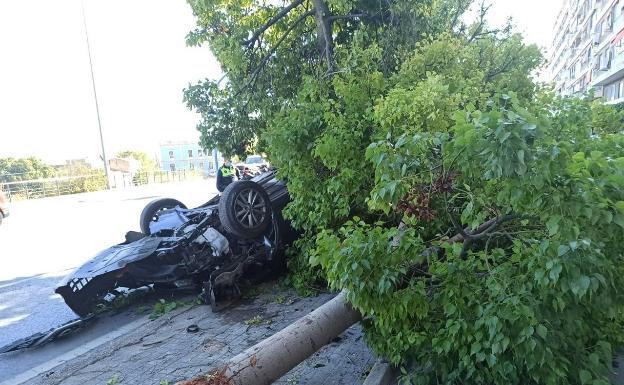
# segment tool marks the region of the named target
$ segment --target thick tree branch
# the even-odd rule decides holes
[[[328,7],[324,1],[325,0],[312,0],[315,7],[316,13],[317,31],[319,47],[322,56],[324,56],[328,68],[327,71],[328,74],[333,73],[335,68],[333,51],[334,45],[332,33],[332,25],[331,14]]]
[[[290,4],[280,10],[277,14],[267,21],[264,25],[254,32],[250,39],[243,42],[243,44],[248,46],[248,48],[251,48],[263,33],[269,28],[283,18],[293,9],[304,3],[303,0],[295,0]]]
[[[456,25],[460,17],[464,10],[462,6],[462,0],[458,0],[457,3],[457,7],[456,7],[454,15],[450,25],[451,29],[455,28]]]
[[[503,73],[508,71],[512,66],[515,62],[515,58],[512,56],[508,56],[510,57],[506,58],[504,63],[499,68],[495,70],[489,71],[485,78],[485,82],[489,82],[496,76]]]
[[[483,31],[484,26],[486,21],[485,18],[492,4],[486,6],[483,0],[480,6],[479,16],[479,20],[477,25],[468,40],[468,43],[470,43],[480,36],[486,35],[492,33],[496,33],[499,31]]]
[[[250,76],[249,81],[237,92],[236,96],[237,96],[246,89],[253,84],[254,84],[256,79],[259,75],[262,70],[266,65],[276,51],[293,29],[308,17],[315,13],[315,9],[312,9],[300,15],[287,29],[276,43],[263,58],[258,65],[253,71]]]

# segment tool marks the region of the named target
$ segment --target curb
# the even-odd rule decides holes
[[[388,362],[380,358],[375,363],[369,374],[364,381],[363,385],[388,385],[396,383],[396,380],[393,368]]]

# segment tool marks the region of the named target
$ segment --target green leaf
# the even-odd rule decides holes
[[[592,380],[592,376],[590,372],[584,369],[580,371],[579,376],[582,384],[584,384],[588,383]]]
[[[561,220],[561,216],[556,215],[551,217],[550,218],[546,223],[546,225],[549,235],[551,236],[557,233],[559,229],[559,223]]]
[[[536,329],[537,334],[544,339],[546,338],[547,332],[547,328],[541,324],[537,326]]]
[[[561,264],[557,264],[553,266],[554,267],[550,270],[549,275],[550,279],[554,282],[557,282],[560,274],[562,270],[562,266]]]

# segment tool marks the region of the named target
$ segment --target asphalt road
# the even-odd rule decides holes
[[[54,288],[63,276],[95,255],[98,251],[123,241],[125,232],[131,230],[139,230],[139,216],[142,209],[150,200],[165,196],[179,199],[189,207],[200,205],[216,194],[214,178],[203,180],[143,186],[123,189],[16,202],[11,204],[11,216],[5,219],[0,230],[0,347],[16,340],[57,326],[77,317],[64,303],[61,297],[54,293]]]

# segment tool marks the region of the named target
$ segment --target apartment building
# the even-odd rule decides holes
[[[554,35],[550,51],[549,69],[550,79],[558,93],[565,95],[580,95],[594,88],[595,95],[603,97],[607,103],[613,104],[624,102],[624,0],[564,0],[562,8],[558,15],[554,28]]]

